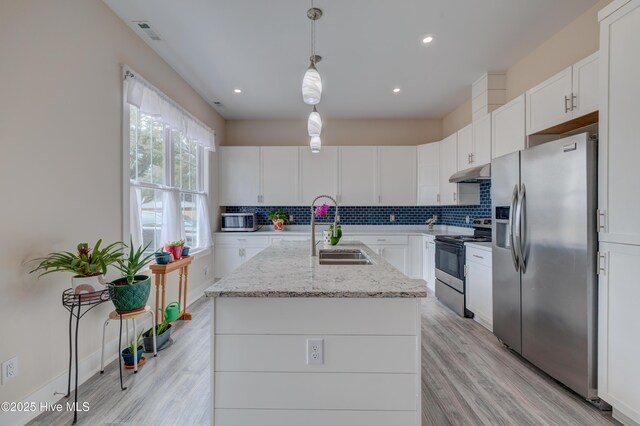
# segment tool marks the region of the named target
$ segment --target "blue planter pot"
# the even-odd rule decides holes
[[[188,246],[184,246],[182,252],[182,256],[187,256],[189,255],[190,247]]]
[[[129,353],[129,349],[125,348],[122,352],[122,357],[125,364],[126,365],[133,366],[134,364],[134,357],[132,353]],[[143,346],[139,346],[138,349],[137,354],[137,358],[139,364],[141,358],[143,354]]]

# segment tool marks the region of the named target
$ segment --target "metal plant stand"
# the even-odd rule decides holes
[[[75,344],[75,379],[74,402],[74,411],[73,424],[76,424],[78,413],[78,333],[80,320],[85,314],[96,306],[110,300],[109,289],[88,293],[76,294],[72,288],[64,291],[62,295],[62,305],[70,312],[69,323],[69,364],[68,387],[66,397],[70,397],[71,389],[72,361],[74,357],[73,349]],[[76,318],[75,331],[75,337],[72,342],[72,321],[74,317]]]

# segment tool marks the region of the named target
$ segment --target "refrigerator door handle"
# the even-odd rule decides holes
[[[526,247],[526,211],[525,213],[526,205],[526,187],[523,183],[521,189],[518,195],[518,201],[516,209],[516,227],[519,231],[516,235],[516,246],[518,250],[518,257],[520,270],[523,274],[526,273],[525,249]]]
[[[509,211],[508,226],[510,249],[514,266],[516,271],[519,272],[519,264],[520,264],[518,256],[516,252],[516,245],[514,239],[514,231],[513,227],[514,223],[514,219],[513,218],[518,200],[519,191],[518,190],[518,185],[515,185],[512,195],[512,199],[510,209]]]

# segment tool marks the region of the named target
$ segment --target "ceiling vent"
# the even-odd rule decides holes
[[[142,29],[149,38],[155,41],[157,41],[161,40],[161,39],[149,25],[148,23],[144,22],[136,22],[140,29]]]

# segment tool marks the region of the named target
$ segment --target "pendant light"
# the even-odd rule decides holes
[[[303,77],[302,88],[303,101],[309,105],[315,105],[319,103],[321,99],[322,89],[322,83],[320,75],[315,65],[322,60],[321,56],[315,54],[315,22],[322,17],[323,13],[321,9],[313,7],[313,2],[312,0],[311,7],[307,12],[307,17],[312,21],[311,30],[311,50],[310,65]]]
[[[321,140],[320,136],[312,136],[310,139],[310,148],[312,153],[319,153],[321,149]]]
[[[322,128],[322,122],[320,114],[317,111],[316,106],[314,106],[313,110],[310,114],[308,120],[308,133],[310,137],[316,136],[320,136]]]

